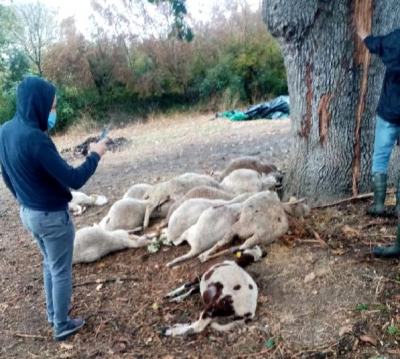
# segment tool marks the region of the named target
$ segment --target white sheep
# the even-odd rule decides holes
[[[212,199],[231,200],[236,196],[216,188],[204,186],[200,186],[192,189],[188,191],[186,195],[180,200],[174,203],[171,207],[166,218],[167,223],[174,212],[179,206],[189,199],[196,198]]]
[[[149,202],[145,200],[140,200],[129,198],[125,198],[114,203],[109,212],[102,220],[99,225],[103,229],[109,231],[118,230],[116,229],[133,230],[142,226],[147,207]],[[152,212],[151,218],[154,219],[165,218],[172,203],[165,203]]]
[[[241,204],[234,204],[230,205],[219,206],[216,208],[211,207],[204,211],[200,216],[196,224],[192,226],[182,234],[177,242],[182,242],[186,241],[191,247],[190,251],[186,254],[179,257],[167,264],[167,267],[172,267],[182,262],[195,257],[196,256],[211,248],[222,239],[232,225],[237,221],[240,214]]]
[[[87,263],[96,261],[108,254],[128,248],[136,248],[143,247],[152,242],[145,237],[139,237],[134,235],[130,235],[127,231],[122,230],[118,230],[110,232],[102,230],[99,226],[95,225],[96,226],[83,228],[77,231],[75,236],[73,256],[73,264],[82,263]]]
[[[278,180],[277,179],[278,173],[272,173],[267,175],[263,174],[262,175],[255,171],[251,169],[239,169],[232,172],[227,176],[223,180],[220,185],[221,189],[227,192],[237,194],[235,195],[246,193],[255,193],[264,191],[269,190],[275,190],[278,184]]]
[[[242,157],[232,160],[225,170],[220,173],[216,174],[220,183],[229,175],[234,171],[240,169],[248,169],[253,170],[261,174],[268,174],[277,171],[277,167],[271,164],[265,163],[261,161],[258,157],[246,156],[248,157]]]
[[[309,211],[309,207],[303,203],[297,202],[282,205],[276,192],[267,191],[267,192],[258,193],[249,198],[243,203],[238,221],[229,229],[222,240],[221,240],[210,249],[199,256],[200,260],[204,262],[210,259],[212,255],[231,242],[236,236],[245,242],[238,248],[243,249],[247,249],[257,245],[269,245],[286,233],[289,227],[288,219],[285,209],[288,210],[294,205],[300,208],[296,211],[291,211],[291,214],[304,215],[308,215]]]
[[[143,228],[148,228],[150,217],[154,210],[162,205],[171,201],[178,201],[191,189],[200,186],[206,186],[218,188],[220,184],[210,176],[194,174],[186,174],[156,185],[147,191],[143,199],[150,201],[147,206],[143,224]]]
[[[134,199],[142,200],[146,192],[147,191],[154,187],[153,186],[148,184],[136,184],[129,188],[127,192],[124,194],[123,199],[129,198]]]
[[[69,208],[72,213],[77,216],[82,214],[86,210],[86,206],[101,206],[107,204],[108,202],[107,198],[101,195],[93,195],[89,196],[82,192],[71,191],[72,199],[69,204]]]
[[[240,203],[246,200],[251,194],[244,194],[239,196],[238,196],[230,201],[195,198],[187,200],[173,213],[168,224],[167,235],[168,240],[177,246],[183,242],[182,234],[192,226],[196,224],[202,213],[206,210],[211,207]]]
[[[112,231],[120,229],[125,230],[133,230],[141,226],[143,222],[143,220],[147,205],[147,201],[142,200],[130,199],[123,199],[114,203],[110,209],[108,213],[102,220],[99,225],[102,229],[108,231]]]
[[[172,301],[179,302],[199,288],[205,307],[197,321],[191,324],[177,324],[162,331],[163,335],[168,336],[176,336],[190,334],[201,333],[209,324],[214,330],[225,332],[231,330],[237,326],[250,323],[254,318],[257,306],[258,292],[258,287],[250,275],[243,269],[250,264],[259,261],[265,256],[259,247],[237,252],[237,257],[235,261],[225,261],[215,265],[208,269],[203,275],[200,282],[197,278],[191,282],[185,284],[176,290],[168,294],[165,298],[173,298]],[[219,323],[220,318],[224,319],[224,323]],[[226,323],[226,319],[230,319],[230,323]],[[186,289],[188,293],[182,294]]]

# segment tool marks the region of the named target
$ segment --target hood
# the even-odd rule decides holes
[[[17,118],[33,128],[40,128],[44,133],[48,127],[48,119],[56,93],[55,87],[50,83],[40,78],[32,77],[28,77],[18,86],[17,101]]]

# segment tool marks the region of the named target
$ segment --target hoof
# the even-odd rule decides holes
[[[161,335],[164,336],[170,336],[171,334],[170,328],[168,327],[164,328],[161,330]]]

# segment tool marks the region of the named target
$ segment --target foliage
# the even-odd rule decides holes
[[[42,51],[39,64],[27,48],[21,45],[10,52],[0,72],[0,119],[4,121],[12,116],[15,109],[15,85],[36,68],[39,74],[56,85],[58,100],[58,118],[56,130],[65,130],[85,113],[97,121],[106,121],[109,113],[126,113],[131,119],[156,111],[169,111],[174,108],[185,109],[192,107],[216,111],[220,109],[248,105],[287,93],[286,75],[282,56],[278,45],[267,31],[262,19],[261,9],[254,10],[244,1],[235,0],[217,2],[208,21],[196,21],[185,16],[187,11],[185,0],[120,0],[120,6],[111,6],[107,0],[93,0],[95,30],[90,40],[78,31],[73,18],[64,19],[59,25],[56,39],[50,34]],[[23,33],[29,33],[29,24],[22,22]],[[51,13],[52,9],[43,8],[40,17]],[[14,31],[5,36],[12,40]],[[189,29],[195,33],[195,37],[190,36]],[[184,22],[190,19],[190,26]]]

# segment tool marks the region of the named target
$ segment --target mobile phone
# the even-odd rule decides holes
[[[107,129],[106,127],[102,132],[100,136],[100,140],[104,139],[107,135],[109,131],[108,127]]]

